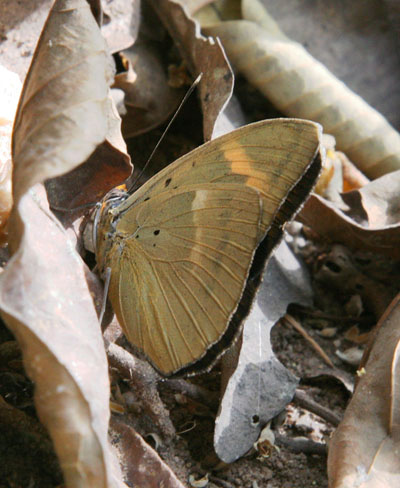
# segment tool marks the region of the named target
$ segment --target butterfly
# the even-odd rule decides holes
[[[164,376],[188,373],[209,368],[237,333],[241,322],[249,310],[251,299],[261,278],[260,269],[280,237],[284,223],[294,215],[314,184],[320,169],[320,126],[312,122],[295,119],[273,119],[250,124],[204,144],[167,166],[132,194],[117,189],[106,196],[97,216],[96,259],[101,273],[111,272],[108,295],[119,322],[129,341],[144,354],[156,369]]]

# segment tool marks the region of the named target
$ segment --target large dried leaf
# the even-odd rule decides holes
[[[214,447],[219,457],[225,462],[230,463],[242,456],[251,448],[258,438],[263,427],[287,405],[293,398],[298,381],[296,377],[280,363],[273,353],[270,341],[270,332],[275,323],[284,315],[289,304],[294,302],[310,307],[312,293],[310,280],[306,269],[296,258],[284,241],[272,256],[265,271],[262,284],[256,296],[255,303],[244,324],[242,342],[239,356],[234,363],[234,371],[227,384],[216,421],[214,437]],[[224,364],[229,357],[223,356]]]
[[[87,276],[87,270],[61,226],[48,209],[45,193],[40,184],[43,180],[67,172],[83,163],[109,133],[118,134],[110,116],[111,103],[108,94],[111,71],[107,52],[98,27],[86,0],[56,0],[38,44],[31,69],[26,79],[14,126],[13,141],[14,172],[13,177],[14,205],[9,225],[13,255],[0,278],[0,305],[2,316],[20,343],[27,372],[35,384],[35,404],[41,420],[51,435],[68,487],[88,486],[113,487],[122,485],[108,445],[107,434],[109,414],[109,384],[107,363],[100,329]]]
[[[398,83],[400,72],[400,57],[398,56],[396,39],[388,18],[388,10],[382,0],[364,0],[358,3],[351,0],[341,0],[341,4],[334,0],[323,2],[309,2],[309,0],[260,0],[284,33],[303,45],[312,56],[321,62],[340,79],[386,117],[398,129],[400,125],[400,113],[398,109],[400,101],[400,91]],[[233,20],[241,18],[241,9],[238,1],[239,8],[237,14],[226,16]],[[232,0],[221,0],[221,2],[231,4]]]
[[[343,420],[336,431],[330,443],[328,461],[328,472],[331,488],[397,488],[400,484],[400,459],[399,455],[400,445],[400,403],[399,389],[400,367],[399,357],[400,347],[400,295],[398,295],[389,307],[378,324],[376,337],[365,366],[365,373],[361,375],[353,397],[347,409]]]
[[[203,114],[203,129],[204,139],[208,140],[222,134],[225,130],[220,130],[218,126],[221,115],[231,96],[233,88],[233,74],[224,52],[218,40],[207,38],[201,35],[199,24],[188,15],[185,0],[150,0],[151,4],[168,30],[180,51],[181,55],[195,78],[202,72],[202,78],[199,86],[200,98]]]
[[[361,249],[381,253],[394,258],[400,258],[399,240],[400,236],[400,199],[399,195],[400,181],[400,170],[380,178],[364,186],[363,188],[342,194],[342,199],[348,207],[347,212],[335,204],[315,194],[312,195],[303,208],[299,216],[302,221],[313,228],[315,232],[327,238],[343,244],[353,249]]]
[[[25,81],[14,125],[13,144],[13,156],[15,167],[13,177],[14,198],[24,194],[34,184],[67,172],[85,161],[98,145],[105,140],[108,129],[108,115],[110,108],[108,94],[108,88],[112,80],[112,70],[105,43],[87,2],[83,0],[56,0],[39,40],[30,70]]]
[[[39,195],[32,190],[21,198],[10,222],[10,232],[19,234],[19,246],[0,278],[0,305],[3,318],[16,337],[22,349],[26,371],[35,384],[35,404],[39,417],[50,433],[68,487],[89,486],[109,487],[118,485],[112,478],[112,463],[107,442],[109,387],[107,362],[97,317],[91,294],[85,279],[85,267],[61,227],[47,209],[44,191]]]
[[[346,153],[353,162],[372,179],[400,168],[400,134],[389,124],[385,118],[334,76],[328,69],[309,54],[302,45],[286,37],[258,0],[243,0],[241,4],[243,20],[214,21],[204,17],[204,12],[201,18],[203,30],[207,35],[219,36],[234,68],[241,72],[285,114],[317,121],[323,125],[324,132],[334,134],[338,148]],[[229,4],[236,8],[240,0],[231,0]]]

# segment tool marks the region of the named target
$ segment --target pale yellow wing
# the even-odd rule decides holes
[[[116,312],[129,340],[146,354],[158,370],[165,374],[170,374],[200,359],[211,345],[219,340],[238,304],[244,288],[254,252],[257,246],[261,212],[261,199],[255,190],[238,185],[191,185],[182,190],[174,190],[153,196],[150,201],[132,207],[116,225],[114,245],[109,251],[107,261],[112,270],[109,293]]]
[[[292,216],[312,186],[320,167],[318,155],[320,131],[315,123],[290,119],[276,119],[246,126],[202,146],[168,166],[122,203],[110,202],[105,206],[99,226],[96,256],[100,269],[111,268],[110,299],[129,340],[146,354],[159,371],[167,375],[186,368],[206,355],[228,330],[233,315],[241,302],[255,251],[263,243],[257,254],[263,260],[278,236],[283,222]]]

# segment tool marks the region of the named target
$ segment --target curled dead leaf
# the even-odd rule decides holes
[[[13,195],[16,200],[35,184],[69,171],[85,161],[98,145],[105,140],[108,129],[108,114],[110,109],[108,91],[112,80],[113,72],[106,46],[89,6],[85,0],[58,0],[54,4],[44,27],[35,52],[29,72],[25,81],[15,120],[12,147],[14,165],[13,184]]]
[[[292,117],[301,117],[319,122],[324,127],[324,131],[334,135],[339,149],[344,152],[368,177],[375,178],[400,168],[400,135],[385,118],[334,76],[327,68],[311,56],[302,45],[288,38],[258,0],[231,0],[222,12],[232,15],[232,11],[237,15],[238,8],[241,8],[241,20],[215,20],[215,8],[209,18],[203,11],[201,18],[202,29],[204,33],[220,38],[234,68],[241,72],[284,113]]]
[[[341,198],[348,207],[346,212],[335,204],[315,194],[311,195],[299,215],[301,221],[310,226],[317,233],[329,239],[333,239],[337,242],[344,244],[352,249],[362,249],[367,251],[378,252],[397,259],[400,255],[400,248],[398,244],[400,235],[399,189],[400,187],[400,170],[383,176],[359,189],[341,194]]]
[[[63,471],[66,485],[70,487],[86,486],[121,487],[122,481],[108,444],[109,392],[108,368],[103,342],[87,274],[87,270],[61,226],[49,210],[42,182],[47,179],[67,172],[82,164],[108,136],[122,150],[121,138],[110,114],[112,108],[108,94],[112,71],[104,41],[87,0],[56,0],[42,32],[22,93],[14,126],[12,151],[14,164],[13,183],[14,206],[9,225],[13,255],[0,277],[0,306],[2,316],[20,344],[27,372],[35,384],[35,404],[39,417],[50,433]]]
[[[328,465],[328,474],[331,488],[347,488],[351,486],[362,488],[398,488],[400,481],[400,467],[398,454],[400,447],[399,388],[400,314],[400,294],[393,301],[382,317],[377,327],[377,333],[362,374],[359,374],[359,380],[353,397],[345,413],[343,420],[334,434],[329,446]]]
[[[0,306],[3,319],[16,337],[22,350],[26,371],[35,384],[35,404],[39,417],[50,433],[68,486],[116,486],[112,479],[112,463],[107,442],[109,385],[107,362],[92,297],[85,278],[85,267],[59,224],[46,208],[45,193],[37,190],[21,197],[10,223],[10,231],[15,233],[17,226],[20,239],[18,248],[0,277]]]
[[[199,87],[201,104],[203,113],[203,132],[205,141],[214,138],[216,134],[222,135],[218,127],[220,117],[231,96],[233,88],[233,75],[223,49],[219,41],[204,37],[200,32],[200,25],[189,16],[186,2],[182,0],[150,0],[151,4],[175,41],[183,59],[194,77],[203,74]]]

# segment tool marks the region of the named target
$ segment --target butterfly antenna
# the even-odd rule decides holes
[[[140,179],[143,175],[158,148],[177,116],[180,111],[185,103],[199,83],[204,73],[200,73],[196,79],[195,79],[183,98],[171,119],[162,134],[158,141],[147,160],[144,166],[137,177],[132,183],[128,189],[128,192],[130,192],[134,189],[136,184]]]
[[[51,210],[55,210],[56,211],[65,213],[74,212],[78,210],[80,210],[93,207],[95,206],[97,202],[88,202],[90,203],[80,205],[76,207],[70,208],[54,205],[50,203],[49,206]]]

